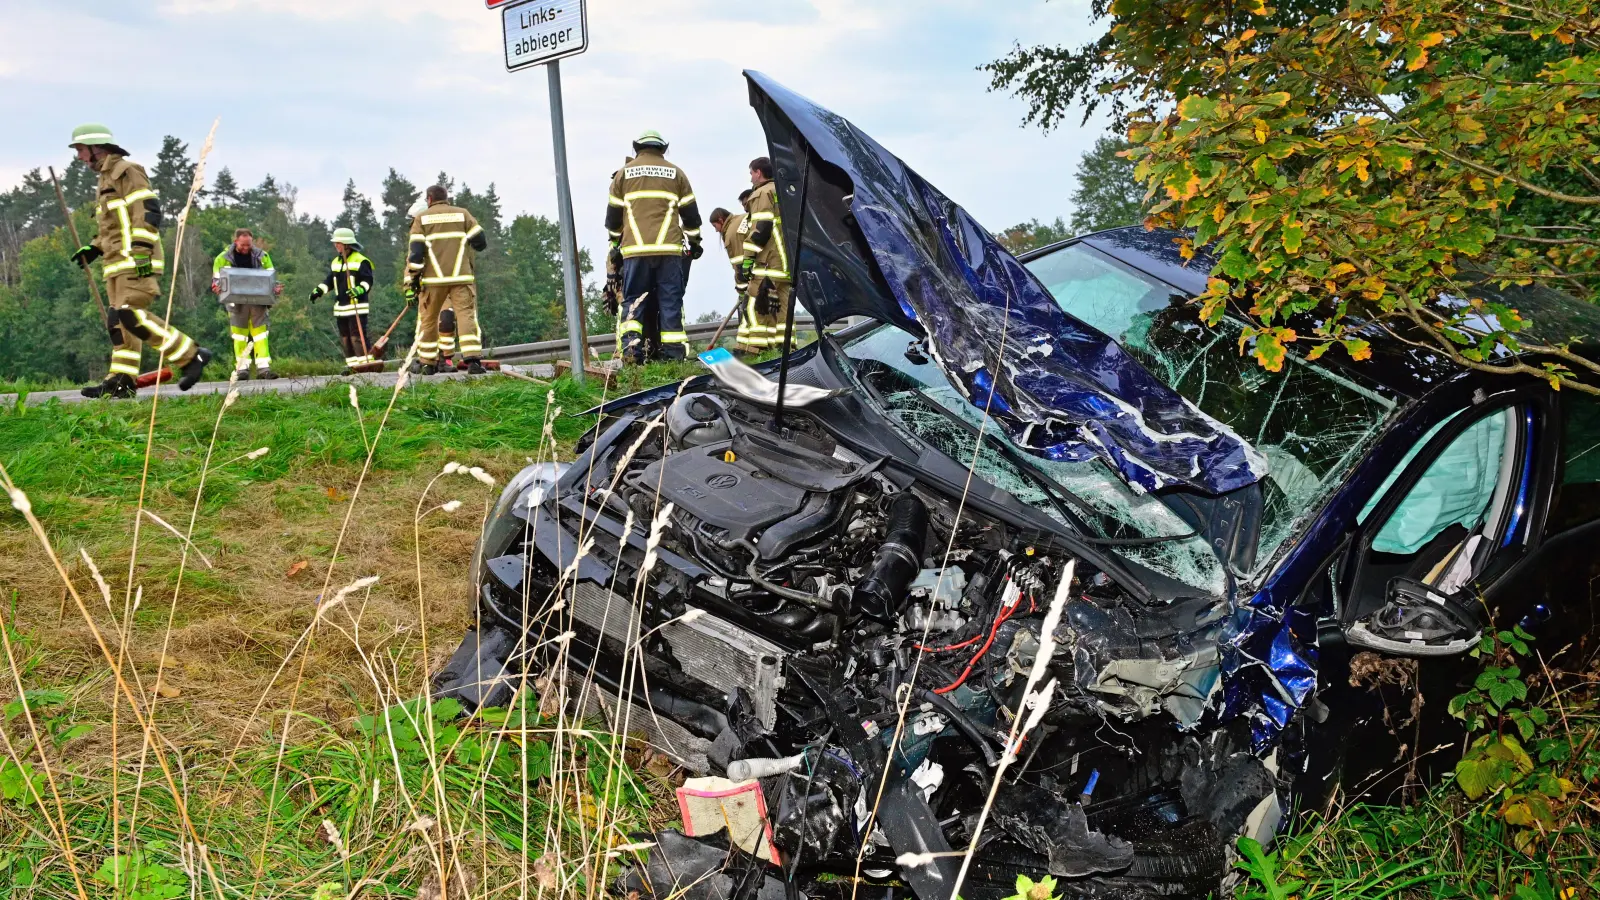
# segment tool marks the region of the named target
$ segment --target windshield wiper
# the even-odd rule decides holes
[[[995,449],[1014,467],[1043,491],[1054,507],[1079,531],[1081,541],[1099,546],[1118,547],[1140,547],[1190,539],[1199,535],[1198,530],[1178,535],[1128,537],[1122,538],[1096,536],[1091,533],[1085,521],[1067,507],[1068,502],[1079,511],[1098,518],[1100,514],[1089,502],[1030,464],[1018,451],[997,435],[978,428],[953,411],[949,410],[921,389],[911,387],[904,389],[921,400],[967,433],[982,440]]]

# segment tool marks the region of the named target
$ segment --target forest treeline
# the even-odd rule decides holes
[[[380,277],[372,302],[372,328],[387,328],[404,305],[399,290],[408,226],[406,212],[429,183],[445,185],[458,205],[470,209],[489,235],[489,250],[479,256],[480,321],[487,347],[566,336],[559,230],[553,219],[524,213],[508,218],[493,182],[479,191],[442,173],[425,183],[414,182],[390,167],[375,198],[360,191],[352,179],[345,188],[341,212],[331,221],[298,210],[296,188],[267,174],[253,187],[243,188],[232,171],[223,167],[206,185],[189,217],[173,301],[175,321],[226,359],[229,346],[226,312],[209,291],[212,259],[242,226],[250,229],[270,252],[286,292],[272,316],[272,346],[278,359],[341,360],[328,302],[313,305],[306,299],[328,270],[333,228],[352,227]],[[0,379],[57,378],[84,380],[101,377],[107,367],[109,343],[82,272],[67,258],[74,248],[47,172],[35,169],[0,197]],[[168,135],[154,160],[142,159],[168,214],[163,231],[169,268],[175,252],[177,214],[193,181],[196,165],[185,144]],[[77,161],[57,170],[80,235],[86,242],[93,234],[94,173]],[[611,330],[599,307],[597,290],[589,289],[586,300],[592,333]],[[395,333],[408,345],[415,315],[408,315]],[[579,250],[579,269],[586,279],[592,269],[588,250]],[[144,368],[155,365],[148,352]]]

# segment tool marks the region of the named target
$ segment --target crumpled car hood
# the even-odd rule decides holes
[[[1102,458],[1134,488],[1152,491],[1177,485],[1215,495],[1250,485],[1267,474],[1267,462],[1252,446],[1155,378],[1111,338],[1064,312],[1041,283],[970,215],[853,124],[761,74],[747,71],[752,102],[765,128],[776,172],[785,239],[798,276],[797,297],[821,324],[858,314],[892,323],[927,340],[928,351],[967,399],[990,413],[1019,445],[1046,458],[1068,460]]]

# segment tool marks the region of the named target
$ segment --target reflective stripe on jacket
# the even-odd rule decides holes
[[[164,258],[159,230],[162,214],[158,197],[151,188],[144,167],[114,153],[104,158],[101,164],[96,202],[97,230],[95,245],[103,254],[103,275],[108,279],[130,272],[147,260],[153,273],[160,274],[164,271]]]
[[[330,271],[319,288],[319,293],[333,292],[335,299],[335,317],[363,314],[369,311],[368,298],[374,282],[374,271],[371,261],[358,251],[353,251],[346,257],[335,256],[330,265]]]
[[[467,210],[437,200],[412,220],[408,258],[408,273],[420,274],[420,284],[426,285],[475,284],[475,253],[487,248],[487,242],[482,228]]]
[[[270,254],[260,247],[253,247],[250,253],[250,258],[246,264],[241,264],[231,243],[213,259],[213,275],[214,279],[220,274],[220,270],[225,267],[266,269],[274,267]]]
[[[744,255],[743,244],[749,228],[749,220],[747,215],[743,213],[732,213],[723,225],[722,236],[725,250],[735,271],[739,269]]]
[[[790,280],[789,265],[784,244],[781,215],[777,203],[775,183],[768,181],[754,189],[747,202],[751,229],[744,245],[745,256],[754,260],[753,277],[767,277],[784,281]]]
[[[683,255],[685,239],[697,244],[700,240],[701,218],[689,180],[683,170],[666,161],[660,150],[647,148],[614,173],[608,197],[606,226],[612,241],[618,242],[623,257],[658,255]]]

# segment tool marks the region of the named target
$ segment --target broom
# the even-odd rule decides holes
[[[353,372],[361,373],[382,371],[384,367],[383,357],[386,353],[388,342],[393,332],[410,308],[409,300],[383,335],[368,347],[368,354],[373,357],[375,361],[351,367]],[[362,333],[363,343],[366,338]],[[359,330],[359,318],[357,322]]]

